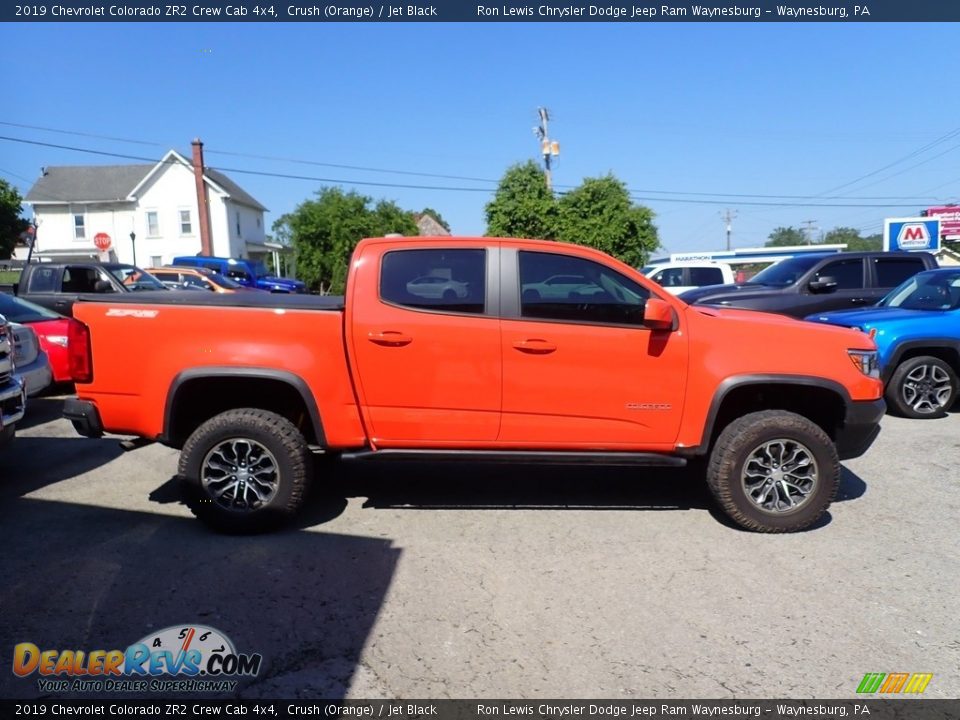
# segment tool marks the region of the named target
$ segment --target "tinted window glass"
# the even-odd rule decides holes
[[[56,292],[59,280],[59,276],[62,272],[60,268],[44,267],[37,267],[32,272],[30,277],[28,291],[33,293]]]
[[[642,325],[645,304],[650,294],[644,287],[604,265],[585,259],[551,253],[519,252],[521,291],[521,315],[525,318],[558,320],[591,323]],[[557,282],[556,278],[565,276],[570,282]]]
[[[652,279],[663,287],[679,287],[684,285],[683,278],[683,268],[669,268],[661,271],[655,274]]]
[[[766,268],[750,279],[747,283],[774,286],[785,287],[795,283],[822,258],[813,256],[801,256],[782,260]]]
[[[383,258],[380,281],[380,296],[383,301],[417,309],[483,314],[485,307],[486,250],[480,249],[412,249],[388,252]]]
[[[878,287],[895,287],[917,273],[925,270],[922,258],[878,258],[874,260]]]
[[[0,315],[4,316],[9,322],[24,323],[59,318],[61,316],[42,307],[16,297],[0,293]]]
[[[690,285],[698,287],[719,284],[724,284],[723,274],[720,268],[712,267],[692,267],[690,270]]]
[[[826,265],[814,275],[815,280],[827,277],[831,277],[837,282],[836,289],[858,289],[864,287],[863,276],[863,261],[858,258],[832,262]]]

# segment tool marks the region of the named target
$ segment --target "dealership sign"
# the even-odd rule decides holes
[[[925,251],[934,252],[940,249],[940,218],[920,217],[918,218],[889,218],[884,220],[884,250],[891,251]]]
[[[960,238],[960,206],[941,206],[928,208],[925,212],[925,215],[930,218],[938,218],[941,223],[941,237],[950,238]]]

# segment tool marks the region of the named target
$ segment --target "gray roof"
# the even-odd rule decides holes
[[[25,202],[102,202],[125,201],[133,189],[155,168],[157,164],[134,164],[129,165],[77,166],[62,166],[48,167],[26,195]],[[221,172],[206,167],[205,174],[207,178],[225,190],[234,201],[263,211],[268,210],[232,180]]]
[[[48,167],[26,195],[25,202],[38,202],[121,201],[126,199],[130,192],[150,171],[156,165],[118,165],[116,166],[68,166]]]
[[[206,168],[206,177],[224,189],[234,201],[250,206],[263,211],[268,209],[261,204],[227,176],[216,170]]]

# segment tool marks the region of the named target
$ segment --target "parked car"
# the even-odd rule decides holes
[[[237,282],[246,287],[261,289],[278,293],[307,293],[306,286],[302,281],[274,276],[268,273],[265,265],[261,262],[243,259],[203,256],[176,256],[172,262],[172,266],[185,267],[197,267],[206,268]]]
[[[89,262],[44,262],[25,265],[21,273],[20,280],[14,287],[15,295],[67,317],[72,316],[73,303],[80,297],[140,291],[167,290],[160,282],[138,267],[125,264]]]
[[[877,306],[863,309],[811,315],[808,320],[855,328],[871,334],[876,339],[888,408],[903,416],[913,418],[933,418],[943,416],[957,401],[960,384],[960,268],[946,268],[919,273],[888,294]]]
[[[36,333],[31,327],[15,323],[10,323],[10,331],[13,341],[14,373],[21,381],[28,397],[32,397],[47,388],[53,381],[52,371],[46,353],[42,350]]]
[[[146,268],[146,271],[169,287],[176,289],[192,289],[210,291],[218,293],[225,293],[257,291],[256,288],[247,287],[208,268],[202,268],[165,266],[158,268]]]
[[[29,326],[36,332],[41,348],[47,356],[53,375],[54,382],[62,383],[70,382],[68,351],[69,324],[78,322],[71,318],[67,318],[21,298],[7,295],[0,295],[0,314],[4,315],[9,321]]]
[[[735,275],[730,265],[726,263],[709,261],[697,262],[662,263],[647,265],[640,270],[643,274],[659,284],[672,294],[678,295],[689,290],[701,287],[731,284],[735,283]]]
[[[26,394],[21,380],[14,373],[14,359],[12,331],[9,324],[2,314],[0,314],[0,448],[13,440],[16,425],[23,417],[26,405]]]
[[[822,515],[837,491],[841,460],[862,455],[875,439],[884,410],[874,342],[864,333],[759,313],[689,307],[627,265],[588,247],[547,241],[451,237],[364,239],[353,252],[346,298],[268,294],[156,293],[83,299],[75,308],[81,324],[69,345],[78,398],[65,402],[64,414],[81,434],[93,437],[115,431],[180,448],[179,473],[191,511],[211,526],[231,531],[250,531],[289,517],[303,505],[314,449],[353,461],[393,459],[582,463],[680,467],[697,458],[705,460],[707,482],[718,504],[742,527],[765,532],[788,532],[808,527]],[[520,291],[557,275],[580,276],[603,291],[601,298],[533,298]],[[426,274],[465,284],[470,293],[456,303],[410,295],[406,284]],[[131,363],[130,348],[150,348],[150,363]]]
[[[810,314],[873,305],[892,289],[920,271],[937,268],[936,258],[926,252],[845,252],[841,253],[819,253],[788,258],[766,268],[745,283],[706,287],[682,293],[680,297],[690,304],[719,306],[766,311],[802,318]]]
[[[413,295],[428,299],[446,299],[450,300],[466,298],[468,294],[467,283],[454,281],[446,277],[430,275],[424,275],[409,281],[406,286],[407,291]]]

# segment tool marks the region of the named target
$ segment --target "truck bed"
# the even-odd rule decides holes
[[[136,304],[190,306],[216,306],[303,310],[342,311],[344,307],[344,296],[330,296],[258,292],[240,292],[229,294],[208,293],[199,291],[138,291],[140,292],[118,293],[82,297],[77,301],[81,303]]]

